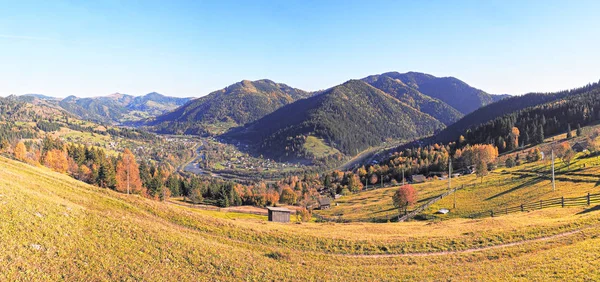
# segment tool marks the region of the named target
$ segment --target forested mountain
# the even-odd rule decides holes
[[[402,74],[397,72],[390,72],[379,75],[370,76],[362,80],[370,83],[374,83],[382,77],[387,77],[401,81],[405,85],[414,89],[421,93],[444,102],[465,115],[481,107],[506,97],[506,95],[492,95],[478,89],[472,87],[460,80],[453,77],[437,77],[427,74],[415,72],[410,72]]]
[[[577,89],[550,94],[532,94],[523,96],[521,100],[514,98],[513,103],[524,102],[527,97],[539,100],[547,100],[537,105],[510,112],[494,119],[467,130],[464,135],[465,142],[470,144],[481,143],[490,143],[496,145],[501,152],[514,149],[518,146],[541,143],[545,137],[563,133],[576,128],[600,121],[600,83],[595,83]]]
[[[434,98],[424,95],[414,88],[408,86],[399,79],[396,79],[386,75],[380,75],[378,76],[371,76],[362,80],[373,86],[389,94],[407,104],[422,112],[430,115],[446,125],[452,124],[460,119],[463,115],[463,114],[446,103]]]
[[[444,143],[457,140],[460,135],[465,133],[468,129],[488,122],[505,115],[521,111],[528,108],[548,103],[562,99],[566,97],[575,96],[588,92],[598,87],[597,84],[591,84],[583,87],[571,90],[552,93],[532,93],[520,96],[513,96],[502,100],[490,105],[485,106],[467,115],[457,122],[449,126],[436,135],[435,141]]]
[[[289,104],[253,123],[224,135],[224,137],[249,142],[261,154],[281,160],[286,160],[298,158],[305,159],[310,159],[314,157],[304,146],[308,137],[315,137],[346,155],[354,155],[370,146],[376,146],[389,139],[397,139],[410,140],[431,134],[442,128],[443,124],[432,117],[423,113],[376,88],[360,80],[351,80],[343,84],[329,89],[321,94]]]
[[[116,123],[141,119],[159,115],[174,109],[188,102],[191,98],[184,98],[168,97],[157,93],[153,92],[143,96],[135,96],[117,93],[107,96],[84,98],[79,98],[74,96],[70,96],[64,99],[59,102],[60,107],[82,118],[101,122]]]
[[[232,126],[242,125],[259,119],[283,106],[300,99],[310,97],[310,93],[279,83],[264,79],[255,81],[244,80],[217,91],[213,92],[206,96],[193,100],[174,111],[158,117],[147,124],[154,125],[157,131],[167,133],[202,133],[204,126],[217,123],[228,123]]]

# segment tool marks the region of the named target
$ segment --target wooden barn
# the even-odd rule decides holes
[[[285,222],[290,222],[290,218],[291,210],[287,209],[288,208],[271,207],[267,207],[268,211],[268,221],[278,222],[282,222],[287,223]]]

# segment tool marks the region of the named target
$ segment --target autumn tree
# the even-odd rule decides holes
[[[297,194],[289,187],[284,187],[281,192],[280,201],[281,202],[285,204],[292,205],[296,203],[297,201]]]
[[[512,127],[509,137],[508,149],[511,150],[517,149],[519,146],[519,140],[520,132],[518,128],[516,127]]]
[[[67,157],[66,153],[61,150],[57,149],[48,150],[44,158],[44,165],[50,168],[55,171],[62,173],[66,172],[69,166]]]
[[[117,163],[116,176],[116,190],[120,192],[125,192],[128,194],[132,193],[143,194],[143,188],[138,165],[133,154],[129,149],[125,149],[121,155]]]
[[[370,184],[374,184],[373,185],[377,183],[378,179],[377,175],[376,174],[372,174],[369,181],[370,181]]]
[[[394,207],[398,208],[399,214],[399,220],[403,210],[406,215],[407,211],[407,208],[411,205],[415,203],[417,199],[417,193],[415,189],[410,185],[405,185],[398,188],[394,193],[392,198]]]
[[[14,155],[17,160],[24,161],[26,158],[27,152],[25,144],[24,145],[23,141],[21,141],[17,143],[14,150]]]

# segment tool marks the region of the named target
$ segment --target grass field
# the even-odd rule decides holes
[[[373,223],[352,223],[346,224],[322,223],[282,224],[267,222],[264,218],[230,213],[223,217],[219,212],[196,209],[121,194],[87,185],[51,171],[0,157],[0,281],[24,280],[43,281],[53,280],[86,281],[94,280],[199,281],[325,280],[329,281],[466,280],[594,280],[599,277],[600,229],[600,214],[589,207],[548,209],[493,218],[475,219],[456,218],[451,220],[381,224]],[[526,241],[563,233],[546,240]],[[501,246],[493,249],[476,250],[487,246]]]

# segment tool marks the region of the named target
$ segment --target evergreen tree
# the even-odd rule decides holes
[[[573,137],[572,134],[571,130],[572,131],[570,124],[568,124],[567,129],[567,134],[566,138],[569,139]]]
[[[580,125],[581,124],[577,124],[576,136],[580,137],[581,135],[582,137],[582,129]]]

